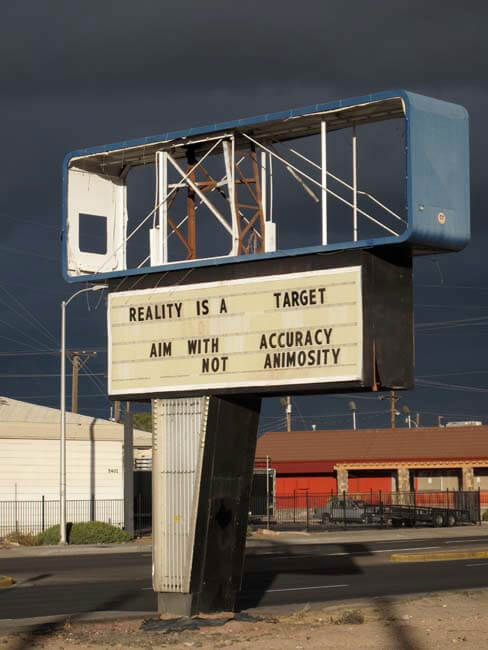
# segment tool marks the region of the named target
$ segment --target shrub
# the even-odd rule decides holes
[[[95,521],[91,522],[76,523],[72,525],[69,538],[69,544],[91,544],[114,543],[118,543],[130,541],[131,537],[129,533],[117,527],[111,525],[104,522]]]
[[[486,510],[485,510],[482,516],[482,520],[484,521],[488,521],[488,509]]]
[[[6,542],[11,543],[18,544],[24,546],[36,546],[40,544],[39,540],[37,535],[33,535],[29,533],[12,532],[4,538]]]
[[[59,543],[60,539],[60,525],[54,525],[47,529],[41,533],[39,533],[37,537],[39,544],[44,545],[55,545]],[[69,530],[69,526],[72,524],[67,524],[67,530]]]
[[[131,537],[127,532],[104,522],[95,521],[93,522],[67,523],[67,539],[69,544],[91,544],[118,543],[130,541]],[[55,545],[59,543],[60,539],[60,528],[58,524],[49,528],[37,537],[39,544],[50,545]]]

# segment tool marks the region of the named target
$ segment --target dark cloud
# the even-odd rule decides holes
[[[127,1],[69,3],[60,0],[44,2],[4,2],[0,50],[3,82],[13,92],[28,94],[31,88],[41,93],[57,91],[60,83],[65,90],[123,88],[129,91],[146,83],[154,87],[206,89],[265,86],[271,82],[309,84],[321,80],[379,81],[388,85],[430,79],[484,79],[487,49],[483,16],[487,14],[483,4],[436,1],[344,2],[328,3],[317,0],[301,3],[287,1],[206,2],[202,4],[189,0],[174,3],[143,0],[136,3]]]
[[[61,190],[60,166],[66,151],[98,144],[391,88],[402,87],[465,105],[470,113],[472,152],[472,243],[461,254],[441,256],[437,265],[429,260],[416,260],[416,301],[422,305],[448,304],[448,309],[418,306],[415,318],[423,322],[469,317],[477,304],[477,316],[488,306],[488,280],[485,262],[487,244],[485,183],[487,80],[488,41],[485,36],[488,10],[482,2],[435,1],[307,2],[274,1],[216,2],[127,0],[73,3],[4,0],[0,25],[1,141],[0,175],[1,179],[0,213],[41,224],[26,226],[4,219],[2,245],[10,250],[0,249],[0,271],[3,284],[58,338],[60,297],[72,291],[61,279],[58,242]],[[487,363],[482,329],[461,328],[417,338],[417,374],[477,369]],[[485,412],[483,395],[418,389],[409,397],[411,407],[431,411],[449,408],[471,413]],[[70,307],[69,345],[98,346],[104,339],[104,306],[87,315],[87,301],[81,300]],[[34,336],[38,347],[54,344],[35,324],[22,321],[12,304],[8,311],[3,304],[0,319],[10,318],[18,333],[0,324],[0,334],[25,342],[21,346],[0,337],[0,350],[29,349],[22,331]],[[57,380],[0,380],[0,392],[14,396],[57,393]],[[304,398],[303,411],[336,412],[339,398]],[[41,357],[25,367],[56,373],[57,361]],[[457,379],[467,385],[488,386],[488,376],[467,375]],[[85,398],[79,402],[88,411],[104,407],[103,399]],[[104,357],[90,363],[95,371],[104,371]],[[482,285],[483,290],[457,290],[449,287]],[[83,380],[86,394],[97,391],[87,380]],[[266,411],[276,415],[278,407],[270,402]],[[90,336],[86,334],[87,317],[90,321]],[[43,402],[56,405],[56,397]],[[18,364],[13,360],[8,372]]]

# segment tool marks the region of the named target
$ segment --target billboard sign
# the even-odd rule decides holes
[[[109,353],[109,395],[113,397],[219,392],[241,389],[251,392],[264,388],[340,383],[361,380],[363,375],[363,310],[360,266],[304,272],[113,293],[109,295],[108,318]]]

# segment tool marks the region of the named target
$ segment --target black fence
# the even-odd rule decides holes
[[[442,526],[481,523],[481,513],[488,505],[488,493],[477,491],[447,491],[406,492],[328,493],[319,494],[300,491],[293,494],[270,497],[251,495],[249,514],[249,524],[284,529],[327,529],[337,527],[412,525],[418,524]],[[23,501],[0,501],[0,538],[15,532],[36,534],[59,522],[59,500],[48,500],[43,497],[39,500]],[[124,503],[123,499],[105,500],[67,500],[67,522],[103,521],[124,528]],[[151,495],[138,493],[134,499],[134,526],[136,535],[150,533],[152,528]]]
[[[284,529],[302,528],[309,529],[326,529],[340,526],[344,527],[355,526],[410,526],[418,524],[441,526],[450,526],[467,523],[475,524],[481,522],[481,493],[477,491],[447,491],[403,492],[395,492],[371,491],[367,493],[324,493],[320,494],[298,491],[292,494],[276,496],[273,499],[255,495],[251,496],[249,512],[249,524]]]
[[[0,501],[0,538],[12,533],[27,533],[36,534],[42,532],[51,526],[59,523],[60,517],[60,500],[48,500],[42,497],[38,500],[20,501]],[[99,500],[94,498],[83,500],[66,500],[67,521],[72,522],[102,521],[121,528],[124,528],[124,499],[109,499]],[[145,495],[139,494],[134,497],[134,521],[136,535],[151,531],[151,499]]]

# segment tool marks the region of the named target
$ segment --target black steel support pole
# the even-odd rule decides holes
[[[133,423],[132,414],[127,406],[124,421],[124,448],[123,452],[124,466],[124,528],[132,537],[134,534],[134,487],[133,458]]]

